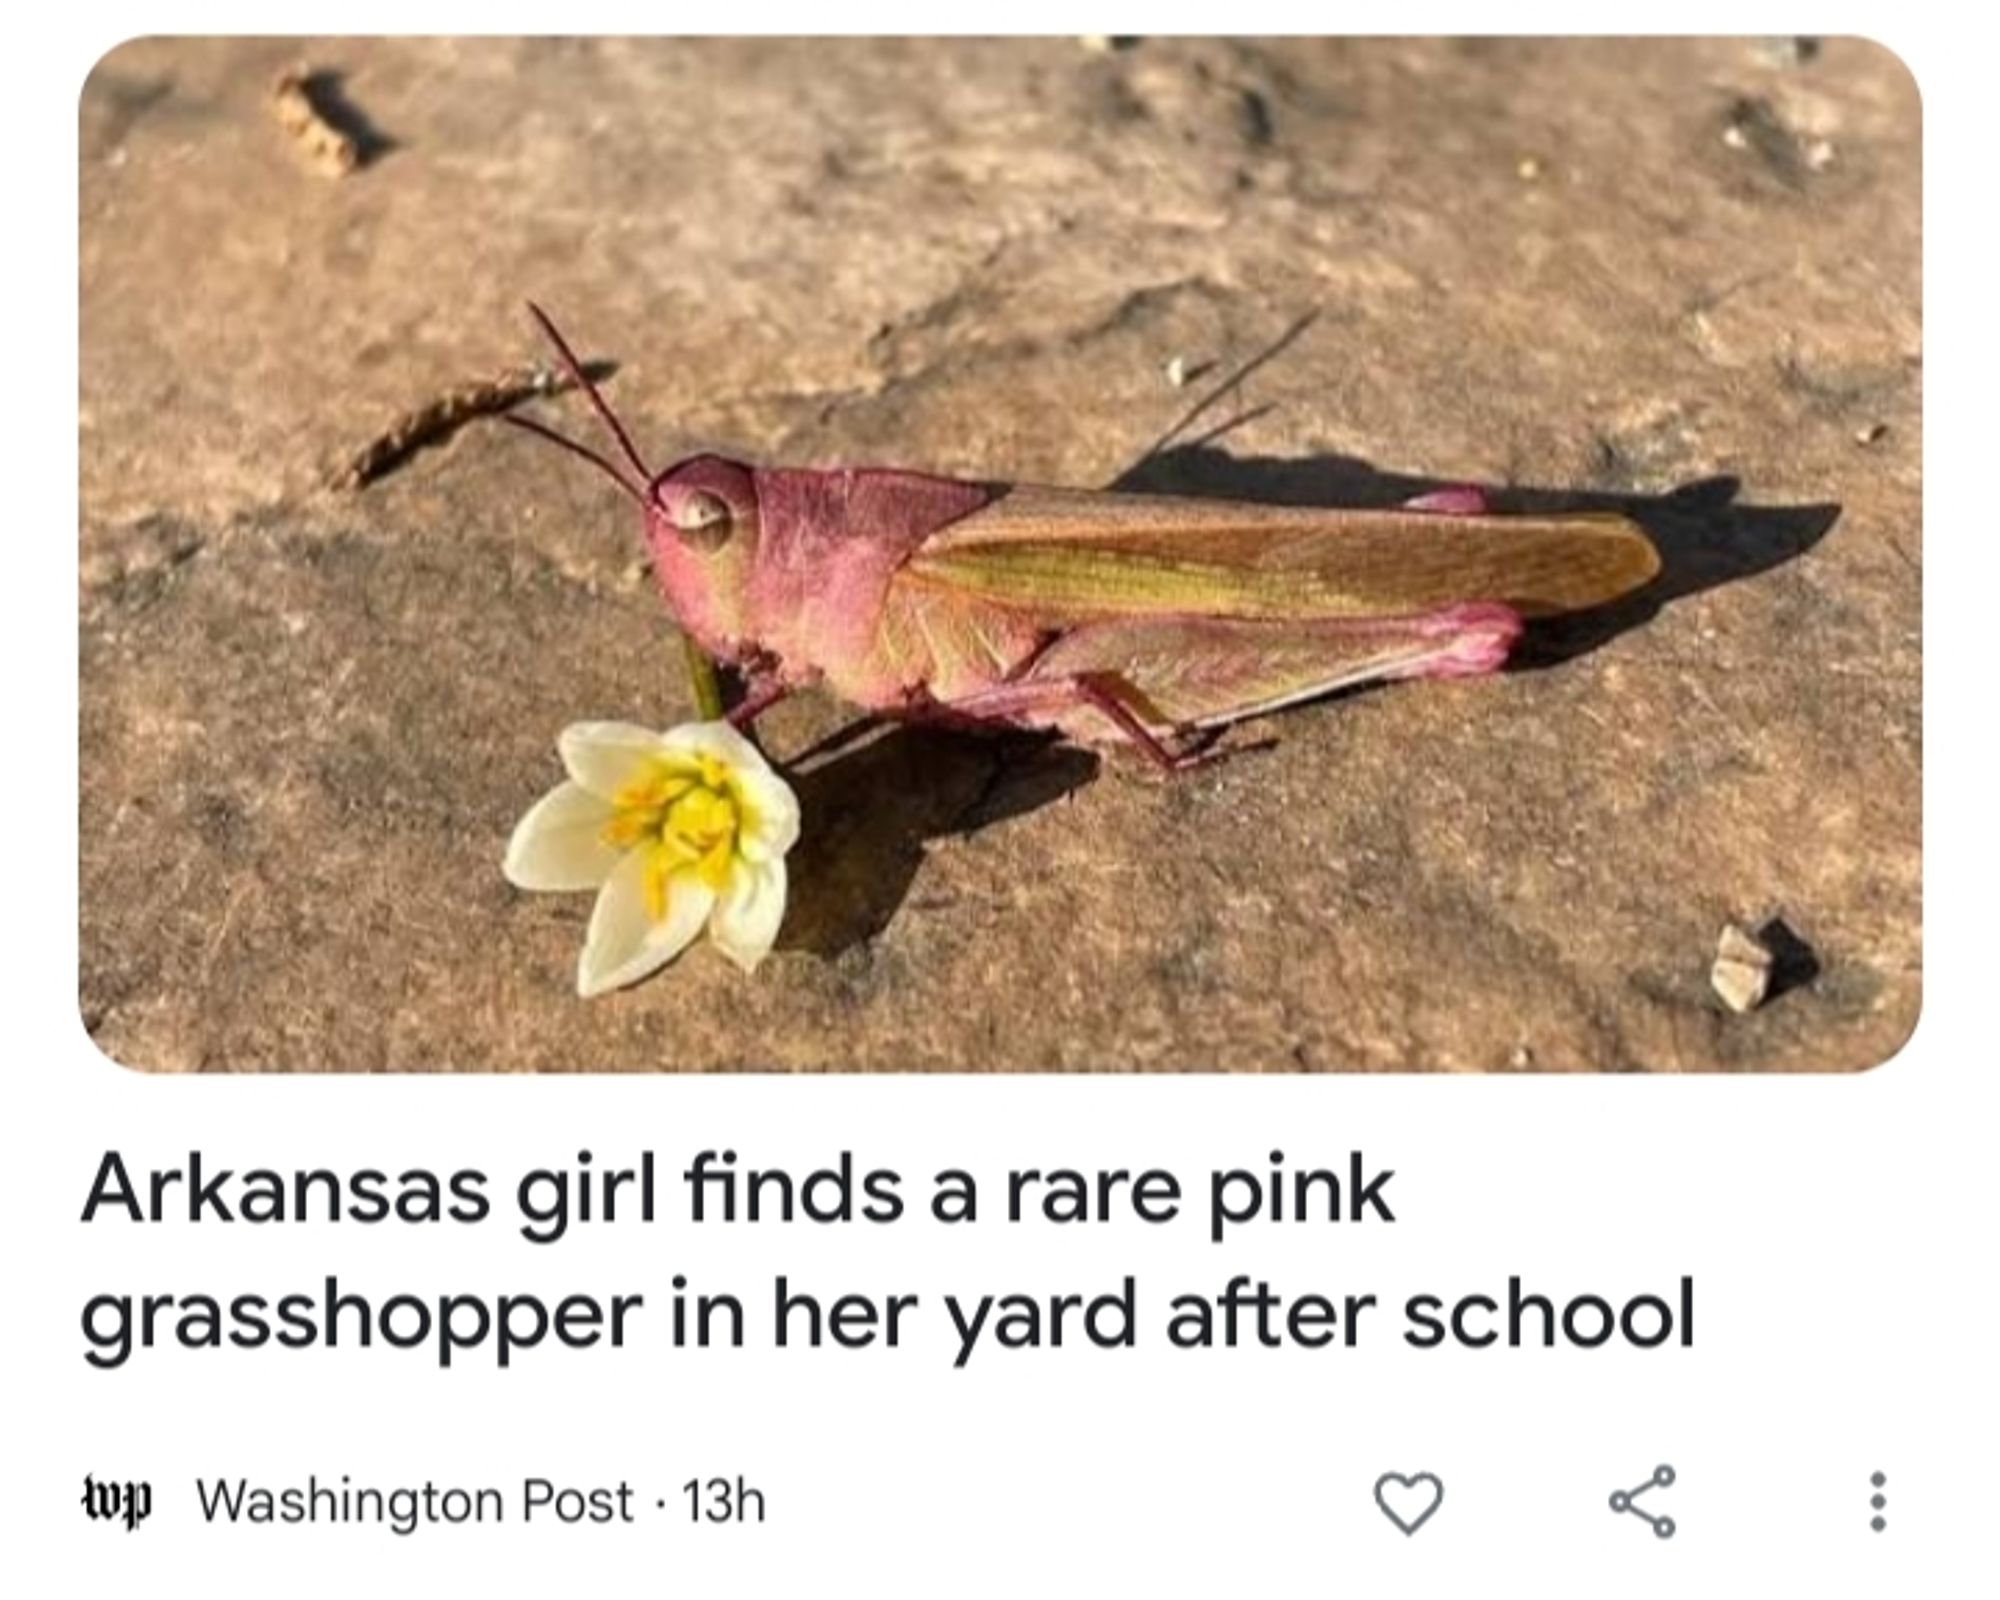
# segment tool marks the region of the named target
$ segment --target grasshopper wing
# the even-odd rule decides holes
[[[1085,623],[1066,631],[1032,662],[1023,683],[1098,680],[1144,723],[1161,728],[1211,728],[1362,683],[1398,678],[1470,676],[1498,669],[1522,628],[1518,614],[1503,604],[1469,603],[1409,617],[1382,619],[1251,620],[1207,617],[1144,617]],[[1090,719],[1082,718],[1079,732],[1088,735]]]
[[[1657,552],[1639,527],[1619,515],[1462,516],[1403,510],[1333,510],[1034,488],[1017,487],[927,539],[897,577],[1026,614],[1053,627],[1113,618],[1162,617],[1291,621],[1412,617],[1475,601],[1497,602],[1534,617],[1602,605],[1645,584],[1660,570]]]

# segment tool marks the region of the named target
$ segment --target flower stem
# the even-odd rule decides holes
[[[714,663],[690,635],[683,634],[684,652],[698,716],[702,721],[715,721],[725,716],[720,684]]]

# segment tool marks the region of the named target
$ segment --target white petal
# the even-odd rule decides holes
[[[603,841],[603,829],[612,812],[609,804],[576,784],[566,781],[537,802],[521,819],[510,838],[503,864],[504,875],[519,888],[543,891],[572,891],[599,888],[618,864],[621,852]]]
[[[738,843],[739,852],[751,863],[778,862],[796,843],[800,829],[800,809],[794,792],[780,777],[761,765],[758,769],[740,769],[735,776],[743,799],[743,826]]]
[[[741,772],[769,773],[769,767],[761,753],[752,742],[724,720],[680,725],[657,737],[661,747],[668,751],[689,756],[708,755]]]
[[[758,863],[738,861],[710,919],[710,936],[714,945],[746,972],[752,971],[771,951],[783,917],[787,891],[786,869],[782,861]]]
[[[662,754],[665,745],[661,734],[636,725],[612,722],[570,724],[559,736],[558,749],[571,780],[607,801],[614,799],[620,789],[632,781],[645,758]]]
[[[595,905],[578,968],[578,993],[587,998],[638,981],[676,957],[695,937],[708,918],[716,897],[692,872],[677,873],[668,882],[666,916],[656,923],[650,915],[644,888],[646,853],[637,850],[627,853],[604,884]]]

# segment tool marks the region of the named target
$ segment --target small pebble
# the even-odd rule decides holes
[[[1775,67],[1793,67],[1805,65],[1817,57],[1820,50],[1820,40],[1810,37],[1788,37],[1761,41],[1756,47],[1756,53],[1768,64]]]
[[[1829,140],[1818,138],[1810,141],[1805,147],[1804,158],[1807,165],[1811,170],[1822,171],[1833,162],[1835,155],[1835,148]]]
[[[1539,179],[1543,169],[1540,160],[1532,156],[1525,156],[1518,161],[1516,169],[1517,177],[1524,182],[1533,182]]]
[[[1863,447],[1871,446],[1881,441],[1890,432],[1888,423],[1879,421],[1870,424],[1856,431],[1854,438],[1856,444]]]
[[[1188,362],[1184,356],[1176,355],[1167,362],[1165,369],[1165,375],[1169,384],[1176,389],[1184,387],[1188,380]]]
[[[1740,1014],[1750,1012],[1763,1002],[1769,990],[1773,961],[1771,949],[1733,923],[1722,930],[1710,976],[1713,989],[1731,1010]]]
[[[1731,149],[1742,150],[1748,147],[1748,137],[1742,127],[1733,123],[1723,131],[1722,140]]]

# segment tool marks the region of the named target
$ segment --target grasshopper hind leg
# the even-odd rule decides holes
[[[1453,485],[1415,496],[1403,502],[1403,509],[1440,515],[1484,517],[1492,512],[1490,500],[1484,490],[1472,485]]]
[[[1513,608],[1491,602],[1468,602],[1406,617],[1273,621],[1203,617],[1128,619],[1088,624],[1060,637],[1030,666],[1022,685],[1076,679],[1117,684],[1114,699],[1125,720],[1142,722],[1150,732],[1167,729],[1184,739],[1190,732],[1212,730],[1342,689],[1405,678],[1477,676],[1499,670],[1523,626]],[[1098,708],[1125,732],[1125,722],[1099,704]]]
[[[1058,636],[1010,681],[924,709],[930,718],[972,726],[998,724],[1052,730],[1081,743],[1127,745],[1164,772],[1184,772],[1216,757],[1216,736],[1229,725],[1346,688],[1406,678],[1479,676],[1499,670],[1523,626],[1518,612],[1495,602],[1468,602],[1406,617],[1273,621],[1207,617],[1123,619],[1085,624]]]
[[[1169,728],[1157,733],[1130,703],[1131,688],[1111,673],[1082,673],[1014,681],[930,708],[929,715],[938,720],[974,726],[1002,723],[1014,726],[1050,728],[1086,743],[1103,743],[1106,731],[1164,772],[1181,773],[1212,759],[1213,734],[1194,729]]]

